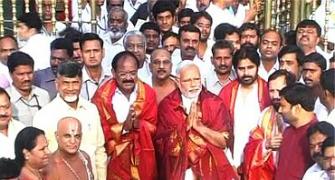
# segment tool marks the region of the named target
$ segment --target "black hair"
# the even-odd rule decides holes
[[[310,54],[305,56],[303,61],[305,62],[303,63],[314,63],[318,65],[321,69],[322,71],[326,70],[327,67],[327,63],[325,58],[320,54],[316,52],[314,52]]]
[[[296,32],[295,30],[291,30],[285,33],[284,34],[285,44],[288,45],[296,45]]]
[[[220,24],[219,25],[215,27],[214,32],[214,37],[216,41],[218,40],[222,40],[226,38],[227,35],[232,35],[230,34],[236,33],[240,36],[238,28],[228,23],[222,23]]]
[[[218,40],[220,41],[216,41],[212,47],[211,52],[212,50],[213,57],[214,55],[216,50],[221,49],[228,49],[230,50],[230,54],[233,55],[234,53],[234,48],[231,42],[224,40]]]
[[[277,31],[272,29],[268,29],[264,31],[261,37],[262,40],[264,36],[268,33],[273,32],[277,34],[279,36],[280,40],[280,45],[284,44],[283,43],[283,38],[281,34]]]
[[[64,38],[69,39],[73,42],[71,43],[79,42],[82,35],[83,34],[79,31],[71,27],[69,27],[67,28],[59,34],[62,36],[64,36]]]
[[[157,21],[157,18],[158,14],[168,11],[170,12],[173,17],[175,16],[175,12],[176,6],[170,1],[157,1],[153,7],[152,12],[153,16]]]
[[[4,95],[7,96],[7,97],[10,102],[10,96],[6,90],[4,88],[0,87],[0,95]]]
[[[57,71],[57,76],[62,76],[70,78],[74,78],[77,77],[77,76],[81,78],[82,76],[82,69],[80,64],[76,62],[67,60],[69,61],[65,61],[60,64],[59,65]]]
[[[17,135],[15,141],[15,160],[18,165],[20,168],[20,169],[24,166],[25,160],[24,154],[23,151],[25,149],[29,151],[30,151],[35,148],[36,144],[37,137],[45,134],[44,131],[34,127],[26,127],[20,131]]]
[[[257,50],[258,49],[251,45],[242,45],[240,49],[236,51],[233,57],[233,65],[234,69],[237,69],[237,67],[240,61],[244,59],[248,59],[258,67],[259,67],[260,63],[260,57],[257,51]]]
[[[0,158],[0,179],[10,179],[17,178],[20,174],[21,169],[20,168],[17,163],[13,160],[8,158]],[[7,147],[2,147],[5,148]]]
[[[208,12],[204,11],[200,11],[198,12],[194,12],[191,17],[191,24],[193,24],[193,25],[202,17],[203,17],[208,20],[210,21],[210,25],[212,25],[213,21],[213,20],[211,16]]]
[[[308,138],[314,134],[314,133],[318,132],[328,137],[331,137],[335,135],[335,130],[333,125],[325,121],[321,121],[309,127],[307,131],[307,136]]]
[[[153,30],[157,32],[159,34],[161,33],[160,29],[157,23],[152,22],[148,22],[144,23],[140,28],[140,30],[143,34],[145,30]]]
[[[23,13],[18,19],[19,22],[23,23],[29,28],[34,28],[38,31],[36,32],[40,32],[42,28],[42,21],[39,16],[38,13],[34,12],[26,12],[28,13]]]
[[[301,66],[303,65],[304,55],[303,51],[297,46],[295,45],[288,45],[283,47],[282,47],[278,54],[278,57],[279,61],[280,61],[282,57],[286,54],[295,53],[296,55],[296,59],[298,60],[298,64]]]
[[[300,104],[306,111],[313,112],[316,99],[316,98],[313,93],[311,88],[301,83],[294,83],[293,85],[287,86],[283,88],[280,92],[280,96],[284,98],[286,101],[292,105],[295,105]]]
[[[183,8],[185,9],[181,9],[178,14],[178,22],[180,22],[182,18],[186,17],[190,17],[191,19],[191,17],[194,12],[192,9],[188,8]]]
[[[13,73],[15,70],[15,68],[21,65],[27,65],[33,68],[34,70],[34,62],[33,58],[29,55],[23,52],[19,51],[11,53],[8,57],[7,66],[10,73]]]
[[[329,91],[335,98],[335,69],[327,69],[329,70],[324,71],[321,76],[320,81],[320,83],[323,89]]]
[[[248,23],[243,23],[239,29],[241,35],[242,33],[243,32],[247,30],[255,30],[258,37],[260,37],[260,30],[258,26],[254,23],[246,22]]]
[[[161,44],[163,44],[163,42],[167,39],[171,37],[173,37],[179,40],[179,35],[171,31],[167,32],[162,35]]]
[[[335,62],[335,56],[334,56],[330,58],[329,61],[330,63]]]
[[[84,33],[81,37],[79,42],[80,44],[80,48],[82,49],[85,42],[88,41],[95,40],[99,41],[100,47],[103,48],[103,40],[99,37],[100,36],[94,33]]]
[[[116,71],[120,61],[122,61],[129,57],[131,57],[131,59],[134,59],[136,64],[137,68],[139,67],[139,61],[136,56],[132,53],[128,51],[123,51],[115,55],[112,61],[112,65],[111,63],[113,69],[115,70],[113,71]]]
[[[195,26],[191,24],[187,25],[186,25],[179,28],[179,32],[178,33],[180,39],[181,37],[182,32],[191,32],[198,33],[199,37],[200,40],[201,33],[199,29]]]
[[[286,77],[285,78],[286,86],[294,84],[296,81],[296,77],[291,73],[286,70],[282,69],[278,69],[280,70],[277,70],[270,75],[268,79],[268,88],[269,86],[269,82],[278,78],[282,76]]]
[[[316,21],[308,19],[305,19],[300,22],[298,24],[296,28],[296,32],[298,32],[298,29],[301,28],[305,28],[310,27],[315,28],[318,36],[319,38],[321,35],[322,30],[320,26]]]
[[[51,52],[52,50],[65,49],[69,57],[72,57],[73,55],[73,50],[74,50],[71,40],[64,38],[58,38],[54,40],[53,40],[50,45]]]
[[[322,143],[321,150],[321,151],[324,156],[325,150],[326,148],[335,146],[335,139],[333,135],[332,137],[330,137],[326,138],[324,142]]]

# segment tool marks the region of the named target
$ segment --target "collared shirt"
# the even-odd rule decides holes
[[[302,179],[303,180],[310,180],[308,179],[313,180],[315,179],[311,179],[314,175],[315,178],[315,174],[317,174],[321,172],[322,170],[320,166],[316,163],[308,169],[305,173]]]
[[[274,72],[277,70],[279,70],[279,62],[277,59],[275,63],[273,66],[270,70],[271,71],[266,71],[262,61],[260,61],[260,65],[258,69],[258,74],[261,78],[267,82],[268,81],[268,77]]]
[[[43,69],[50,67],[50,44],[53,39],[53,38],[45,36],[46,35],[40,34],[36,34],[32,36],[31,36],[25,44],[25,45],[19,50],[28,54],[33,58],[34,62],[34,71],[40,70]]]
[[[207,64],[196,55],[193,59],[189,59],[191,60],[197,65],[200,71],[202,80],[203,83],[205,78],[206,79],[207,74],[210,69],[211,68],[207,66],[209,65]],[[183,60],[182,61],[181,55],[181,51],[180,49],[176,49],[172,54],[171,56],[172,60],[172,69],[171,73],[172,75],[176,75],[177,74],[176,72],[178,67]]]
[[[57,129],[57,124],[60,119],[66,117],[74,117],[78,119],[81,123],[82,127],[82,139],[80,149],[86,152],[90,156],[94,175],[97,179],[102,180],[106,180],[106,165],[107,157],[104,146],[105,142],[103,133],[100,121],[100,117],[97,109],[95,105],[80,97],[77,104],[77,109],[70,107],[58,94],[54,100],[53,100],[39,111],[36,114],[33,121],[33,126],[41,129],[45,131],[45,134],[49,144],[48,147],[51,152],[54,152],[58,147],[56,139],[54,133]]]
[[[57,94],[56,86],[55,83],[56,77],[53,72],[51,68],[51,67],[41,70],[39,70],[34,73],[34,77],[33,84],[36,86],[46,90],[49,94],[51,100],[55,98]]]
[[[114,96],[112,98],[113,109],[116,115],[117,119],[119,123],[123,123],[126,119],[129,112],[129,110],[130,106],[134,103],[137,97],[137,85],[136,85],[133,91],[130,95],[130,97],[129,99],[121,92],[119,88],[116,88]]]
[[[15,157],[14,148],[14,144],[17,134],[26,126],[20,122],[16,120],[13,119],[9,121],[8,125],[7,136],[1,133],[0,134],[0,158],[2,158],[2,157],[14,159]]]
[[[103,69],[102,72],[101,77],[100,77],[98,82],[97,82],[90,77],[85,66],[84,66],[82,70],[83,76],[82,75],[83,79],[82,82],[81,93],[80,95],[85,99],[89,101],[92,99],[95,93],[99,86],[105,82],[105,81],[111,77],[111,74],[106,72]]]
[[[48,93],[44,90],[35,86],[32,86],[32,89],[28,99],[25,99],[18,91],[15,87],[11,85],[11,86],[6,89],[6,90],[9,94],[11,98],[11,102],[13,107],[13,118],[18,120],[27,126],[31,126],[33,118],[37,111],[39,110],[48,103],[49,103],[50,99]]]
[[[110,70],[112,69],[111,64],[113,59],[116,54],[125,50],[123,44],[123,40],[124,36],[123,36],[117,41],[113,43],[111,40],[110,34],[111,33],[107,32],[101,36],[104,42],[105,56],[102,61],[102,68],[103,66],[106,70]]]
[[[235,69],[232,69],[229,76],[228,77],[222,84],[218,78],[217,73],[213,70],[209,72],[205,80],[205,86],[207,89],[208,90],[214,94],[218,95],[223,87],[227,85],[229,83],[237,78],[237,76],[234,70]]]

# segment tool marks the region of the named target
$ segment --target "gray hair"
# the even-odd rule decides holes
[[[188,67],[195,66],[199,71],[200,73],[200,70],[198,66],[191,60],[184,60],[179,64],[178,65],[176,69],[176,73],[177,77],[180,77],[180,74],[182,70]]]
[[[123,45],[126,50],[126,46],[128,42],[128,38],[133,36],[137,36],[141,37],[141,38],[143,41],[144,47],[146,47],[146,39],[143,33],[137,30],[133,30],[128,32],[124,35],[123,44]]]
[[[128,21],[128,13],[121,7],[113,7],[109,9],[108,18],[108,23],[109,21],[109,20],[112,15],[112,13],[118,13],[118,12],[122,13],[123,19],[126,24]]]

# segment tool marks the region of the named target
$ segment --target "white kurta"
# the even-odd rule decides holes
[[[251,92],[248,94],[241,94],[241,86],[239,86],[235,102],[234,111],[234,150],[233,155],[234,163],[235,167],[238,167],[243,159],[243,151],[245,146],[249,139],[250,131],[257,126],[261,111],[260,110],[258,98],[258,84],[254,82]]]

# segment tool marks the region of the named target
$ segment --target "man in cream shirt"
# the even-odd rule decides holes
[[[57,128],[58,120],[64,117],[69,116],[77,118],[81,122],[83,130],[83,135],[80,149],[88,153],[91,159],[92,167],[95,179],[104,180],[106,179],[106,164],[107,158],[104,146],[105,143],[102,128],[100,122],[100,118],[96,106],[79,96],[82,83],[82,73],[80,65],[74,62],[68,61],[59,65],[56,81],[56,87],[58,94],[55,99],[45,106],[43,109],[36,113],[33,122],[33,126],[44,130],[49,143],[49,147],[50,151],[55,151],[57,148],[57,142],[54,135]]]

